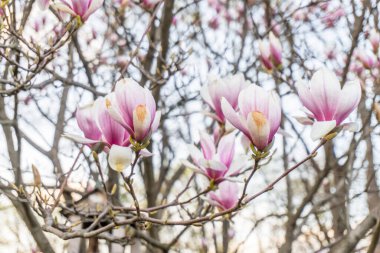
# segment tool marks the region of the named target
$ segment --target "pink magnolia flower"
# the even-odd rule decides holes
[[[313,75],[309,86],[306,81],[299,81],[295,84],[302,104],[313,114],[309,116],[316,121],[309,120],[308,124],[313,124],[311,134],[311,138],[314,140],[320,139],[342,123],[356,107],[357,107],[361,97],[361,90],[360,83],[358,80],[347,82],[342,89],[340,85],[339,81],[334,73],[326,68],[322,68]]]
[[[269,40],[270,48],[271,58],[273,62],[276,67],[280,66],[282,63],[282,47],[280,42],[278,38],[271,32],[269,34]]]
[[[112,117],[124,127],[135,141],[142,143],[146,142],[149,139],[151,135],[158,127],[161,115],[160,111],[156,111],[156,103],[151,93],[147,88],[143,88],[132,79],[121,79],[116,85],[115,90],[115,95],[108,100],[107,101],[107,106]]]
[[[239,171],[235,166],[237,165],[232,165],[235,149],[235,136],[231,134],[223,136],[220,140],[216,148],[215,143],[211,136],[205,134],[201,134],[201,138],[200,143],[201,147],[201,151],[193,145],[189,146],[190,155],[191,155],[193,162],[184,161],[185,165],[199,173],[205,175],[212,183],[217,184],[225,180],[229,177],[235,175]],[[231,167],[235,168],[232,172]]]
[[[77,142],[89,145],[102,142],[106,145],[106,152],[112,145],[125,146],[130,146],[129,133],[118,123],[111,117],[107,108],[107,102],[109,98],[115,94],[111,93],[106,98],[100,97],[92,104],[82,107],[78,108],[76,112],[76,117],[79,128],[81,129],[84,135],[84,138],[80,136],[75,135],[67,134],[65,136]]]
[[[215,76],[211,75],[209,76],[208,85],[203,87],[201,90],[201,95],[205,102],[212,108],[215,114],[210,115],[214,118],[221,123],[225,123],[225,118],[221,108],[221,101],[222,97],[226,98],[235,110],[238,105],[238,97],[242,89],[244,89],[247,85],[245,80],[243,74],[240,73],[235,75],[220,79]]]
[[[96,123],[96,119],[94,116],[96,113],[93,104],[90,104],[83,107],[81,107],[77,108],[76,113],[76,117],[77,123],[79,127],[83,133],[85,138],[83,141],[79,141],[81,139],[76,139],[80,142],[81,142],[85,141],[84,143],[95,143],[100,141],[101,140],[101,136],[102,134]],[[86,141],[84,140],[86,139],[88,140]]]
[[[377,62],[378,62],[376,57],[372,52],[368,51],[361,50],[359,51],[358,51],[356,55],[358,59],[363,65],[366,69],[371,69],[377,66]]]
[[[346,13],[343,7],[340,7],[333,10],[326,14],[326,16],[322,18],[322,20],[325,24],[328,27],[332,27],[336,24],[335,23],[339,21],[339,19],[346,15]]]
[[[210,192],[208,195],[208,202],[222,210],[227,210],[234,207],[238,203],[239,197],[239,191],[238,186],[236,182],[225,181],[220,184],[219,183],[218,189],[214,192]]]
[[[57,10],[67,13],[74,16],[78,16],[80,17],[82,22],[85,22],[89,17],[92,14],[101,7],[104,1],[105,0],[59,0],[62,2],[58,3],[55,3],[54,6]]]
[[[269,71],[273,69],[273,65],[271,59],[271,54],[270,43],[269,45],[268,41],[259,41],[259,47],[260,55],[260,59],[265,69],[269,70]]]
[[[281,108],[279,96],[274,92],[267,92],[261,87],[253,84],[241,91],[238,99],[239,101],[239,112],[236,112],[229,102],[225,99],[222,99],[222,109],[226,118],[231,124],[242,132],[258,150],[263,151],[273,140],[274,136],[279,129],[281,118]]]

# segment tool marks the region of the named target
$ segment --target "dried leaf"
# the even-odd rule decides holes
[[[38,187],[42,185],[41,178],[39,171],[35,165],[33,164],[32,163],[32,168],[34,180],[34,186],[37,186]]]

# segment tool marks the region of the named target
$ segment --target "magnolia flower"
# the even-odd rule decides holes
[[[57,10],[67,13],[74,16],[78,16],[80,17],[82,22],[85,22],[89,17],[92,14],[101,7],[104,1],[105,0],[59,0],[62,2],[58,3],[55,3],[54,6]]]
[[[111,117],[107,108],[107,100],[115,94],[111,93],[106,98],[100,97],[92,104],[86,106],[78,108],[76,112],[76,117],[78,125],[84,134],[84,138],[80,136],[69,134],[65,134],[65,136],[75,141],[80,143],[87,144],[104,143],[107,147],[106,151],[113,145],[126,146],[130,146],[129,137],[129,133],[118,123]]]
[[[220,140],[216,149],[215,144],[211,136],[205,134],[201,134],[201,138],[200,143],[202,152],[193,145],[189,146],[190,155],[192,156],[193,163],[184,160],[184,164],[195,171],[204,175],[214,184],[218,184],[223,181],[227,178],[236,174],[239,170],[235,170],[232,174],[230,168],[233,167],[232,162],[234,157],[235,141],[235,136],[231,134],[223,136]]]
[[[124,128],[124,127],[114,120],[107,109],[107,103],[110,97],[114,96],[114,92],[104,98],[100,97],[95,101],[94,105],[96,110],[97,116],[97,124],[102,133],[102,140],[110,146],[114,145],[125,146],[129,146],[130,142],[129,139],[130,135]]]
[[[116,171],[121,172],[131,165],[133,157],[133,152],[131,148],[129,147],[124,147],[116,145],[112,145],[112,146],[109,153],[108,160],[109,165],[112,169]]]
[[[278,38],[271,32],[269,34],[269,41],[271,57],[272,60],[274,65],[277,67],[281,65],[282,63],[282,47],[280,42]]]
[[[373,50],[376,54],[379,48],[380,42],[380,34],[374,29],[372,30],[371,31],[369,36],[369,40],[373,49]]]
[[[102,134],[96,123],[96,118],[93,116],[97,113],[96,112],[92,103],[83,107],[78,107],[76,111],[76,117],[77,123],[84,135],[84,138],[79,136],[69,135],[74,140],[81,143],[86,144],[93,144],[99,142],[101,139]]]
[[[363,65],[364,67],[368,69],[372,69],[372,68],[376,67],[377,63],[377,59],[375,55],[372,52],[361,50],[359,51],[358,51],[356,55],[358,59]]]
[[[128,79],[123,79],[117,82],[115,89],[115,95],[108,99],[107,100],[107,107],[112,117],[124,127],[135,141],[140,143],[144,143],[149,140],[151,133],[155,131],[158,127],[161,114],[160,111],[156,111],[156,104],[151,93],[147,88],[143,88],[133,80],[126,78]]]
[[[259,47],[260,55],[260,59],[265,69],[270,70],[274,69],[273,68],[273,65],[271,59],[271,51],[269,43],[266,41],[259,41]]]
[[[340,125],[358,105],[361,97],[361,90],[360,83],[358,80],[347,82],[342,90],[339,81],[334,73],[326,68],[323,68],[314,74],[310,82],[310,86],[306,81],[299,81],[295,84],[302,104],[313,114],[309,116],[315,121],[309,120],[308,124],[313,124],[311,134],[311,138],[314,140],[320,139],[327,134]]]
[[[221,108],[221,101],[222,97],[226,98],[235,110],[238,105],[238,97],[241,90],[245,88],[247,84],[244,78],[243,74],[240,73],[235,75],[226,77],[227,78],[221,79],[217,78],[216,76],[210,75],[207,86],[202,87],[201,91],[201,95],[205,102],[212,108],[215,113],[211,115],[220,123],[225,123],[225,118]]]
[[[37,3],[38,5],[41,10],[45,10],[49,7],[50,3],[50,0],[37,0]]]
[[[238,99],[239,101],[239,112],[236,112],[229,102],[225,99],[222,99],[222,109],[226,118],[231,124],[242,132],[259,151],[264,151],[267,146],[271,143],[280,125],[281,119],[281,108],[279,96],[274,92],[266,92],[263,88],[253,84],[241,91]]]
[[[208,195],[208,202],[214,206],[215,206],[222,210],[226,210],[234,207],[238,203],[239,197],[238,190],[239,192],[238,186],[236,182],[225,181],[220,184],[219,183],[218,189],[214,192],[210,192]]]

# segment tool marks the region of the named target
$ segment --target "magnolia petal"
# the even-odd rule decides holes
[[[234,112],[234,110],[225,98],[222,98],[222,99],[221,103],[223,112],[226,118],[232,125],[238,129],[243,132],[243,134],[250,138],[250,135],[245,119],[241,118],[235,110]]]
[[[140,150],[139,154],[143,157],[150,157],[154,155],[154,154],[147,149],[144,149]]]
[[[279,134],[287,138],[293,138],[293,136],[288,132],[283,129],[279,128],[277,132]]]
[[[268,112],[267,116],[270,124],[270,127],[269,142],[271,142],[274,136],[278,130],[280,126],[281,122],[281,104],[280,99],[276,92],[272,91],[271,93],[270,91],[269,104]]]
[[[203,158],[202,157],[199,161],[199,165],[205,168],[206,168],[218,171],[225,171],[229,169],[222,163],[218,161],[214,160],[207,160]]]
[[[149,133],[150,128],[151,124],[151,117],[150,113],[145,105],[139,105],[134,109],[133,114],[133,121],[134,133],[134,137],[136,141],[143,141],[145,138]]]
[[[151,131],[153,132],[157,130],[160,122],[161,116],[161,111],[157,111],[155,114],[154,119],[151,126]]]
[[[232,160],[234,156],[235,150],[235,136],[234,134],[230,134],[222,137],[219,142],[217,150],[217,153],[221,162],[224,164],[229,168],[231,164]]]
[[[187,148],[192,159],[194,163],[198,165],[198,161],[203,157],[202,152],[192,144],[188,145],[187,144]]]
[[[311,93],[309,88],[306,86],[308,86],[307,82],[303,81],[297,81],[295,85],[297,92],[302,103],[314,116],[317,120],[324,120],[324,115],[321,108],[319,104],[314,102],[314,98]]]
[[[213,104],[208,90],[208,86],[203,86],[200,91],[200,94],[203,100],[214,110],[215,108]]]
[[[298,116],[294,116],[295,119],[300,123],[304,125],[313,125],[314,121],[308,117]]]
[[[323,68],[314,73],[311,79],[310,90],[311,94],[322,110],[325,120],[332,120],[337,108],[341,95],[341,90],[340,83],[334,72],[324,67]]]
[[[347,122],[349,123],[345,123],[341,125],[343,130],[349,131],[352,132],[357,132],[359,129],[359,124],[355,122]]]
[[[108,162],[111,168],[116,171],[121,172],[129,166],[131,165],[133,157],[133,153],[132,149],[128,147],[124,147],[116,145],[112,145],[112,146],[109,152]]]
[[[58,11],[63,11],[61,12],[67,13],[74,16],[78,15],[70,8],[70,7],[65,4],[61,3],[55,3],[50,5],[52,6],[52,7]]]
[[[320,139],[326,135],[332,130],[336,127],[336,121],[334,120],[330,121],[317,121],[313,124],[311,132],[311,139],[314,141]]]
[[[88,9],[85,13],[82,18],[84,22],[85,21],[86,21],[90,15],[94,13],[97,10],[103,5],[104,0],[92,0],[90,5]]]
[[[211,137],[211,136],[208,135],[204,133],[200,133],[200,143],[204,158],[208,159],[209,160],[213,158],[216,152],[215,145]]]
[[[361,97],[361,88],[359,79],[354,81],[351,81],[346,83],[343,88],[342,91],[342,95],[341,95],[343,99],[340,100],[336,110],[335,117],[337,124],[338,125],[347,118],[352,111],[357,107],[360,101]]]
[[[107,98],[100,97],[94,102],[94,107],[97,115],[94,116],[97,118],[97,124],[103,135],[104,140],[110,145],[123,145],[125,141],[129,139],[129,134],[126,134],[124,127],[114,120],[107,109],[106,101]]]
[[[186,160],[183,160],[181,161],[182,163],[185,167],[190,169],[197,173],[204,174],[205,174],[203,170],[202,170],[192,163],[190,163],[190,162]]]
[[[79,143],[84,144],[93,144],[101,142],[98,140],[95,140],[89,139],[78,135],[66,133],[61,136],[63,137]]]
[[[270,128],[270,123],[263,113],[259,112],[253,112],[248,115],[247,120],[248,128],[250,132],[254,146],[260,150],[263,150],[267,146],[269,142]]]

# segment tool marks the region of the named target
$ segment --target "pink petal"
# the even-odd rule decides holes
[[[118,123],[111,117],[109,112],[106,106],[106,101],[103,97],[99,97],[95,102],[95,106],[97,113],[98,126],[101,131],[103,135],[104,140],[110,145],[117,145],[121,146],[126,142],[124,141],[129,139],[129,134],[125,134],[126,131],[123,126]]]
[[[157,111],[155,114],[154,119],[151,126],[151,132],[152,132],[156,131],[159,125],[161,116],[161,111]]]
[[[340,97],[341,93],[341,89],[339,81],[336,76],[335,73],[325,68],[322,68],[313,75],[311,80],[310,91],[314,98],[314,101],[318,101],[319,104],[324,116],[324,120],[332,120],[336,112]]]
[[[271,142],[275,134],[278,130],[280,126],[281,120],[281,104],[279,96],[273,91],[270,93],[269,104],[268,118],[270,125],[269,143],[270,142]]]
[[[308,86],[306,82],[304,81],[297,81],[295,85],[296,88],[300,99],[302,103],[314,116],[317,120],[324,120],[324,115],[319,102],[315,102],[312,94],[307,86]]]
[[[347,118],[350,113],[357,107],[360,101],[361,95],[361,89],[360,82],[361,81],[357,80],[355,81],[347,82],[343,87],[341,96],[342,98],[339,102],[335,115],[335,117],[337,124],[338,125]]]
[[[91,104],[84,107],[77,108],[76,115],[76,119],[79,127],[82,131],[83,132],[85,137],[89,139],[96,140],[100,140],[101,136],[101,134],[100,130],[99,130],[94,117],[94,109],[93,104]]]
[[[222,102],[221,103],[223,112],[226,118],[232,125],[238,129],[243,132],[243,134],[247,136],[249,138],[251,138],[248,129],[245,119],[244,119],[237,114],[231,106],[226,100],[225,98],[222,98]]]
[[[217,153],[221,162],[226,165],[227,168],[229,168],[233,159],[235,150],[235,135],[233,134],[229,134],[224,136],[223,136],[219,142],[217,150]]]
[[[208,160],[212,159],[216,152],[215,147],[215,145],[212,139],[209,135],[202,133],[200,135],[200,142],[201,148],[205,159],[206,158]]]

